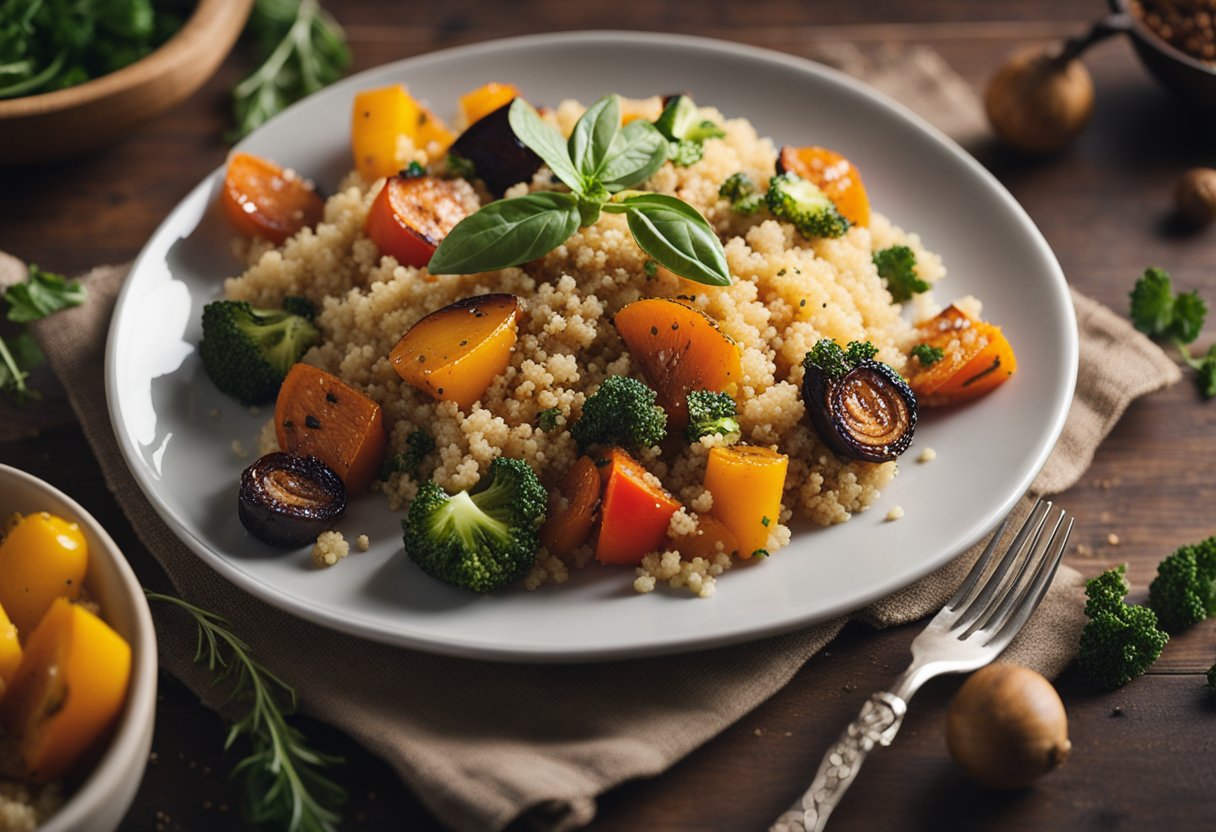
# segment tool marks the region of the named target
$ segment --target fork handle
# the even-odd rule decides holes
[[[877,745],[888,746],[900,728],[907,706],[904,699],[892,693],[884,691],[872,695],[865,703],[858,718],[847,727],[837,742],[828,749],[810,786],[798,803],[779,817],[768,832],[822,832],[829,816],[857,775],[868,753]]]

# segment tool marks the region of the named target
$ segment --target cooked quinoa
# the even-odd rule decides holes
[[[15,774],[21,770],[20,758],[14,742],[0,730],[0,832],[32,832],[48,820],[64,802],[59,782],[47,784],[31,784],[18,779]]]
[[[339,376],[381,404],[390,433],[391,453],[402,452],[409,433],[423,428],[437,443],[415,476],[401,472],[378,484],[393,510],[404,510],[426,478],[453,492],[472,487],[499,454],[529,460],[556,501],[556,485],[580,455],[568,430],[541,431],[536,425],[539,412],[556,408],[564,425],[576,421],[586,398],[610,374],[638,375],[611,318],[618,309],[641,298],[683,296],[715,320],[740,348],[743,375],[736,396],[744,443],[774,448],[790,457],[781,518],[772,526],[770,553],[789,542],[788,520],[795,514],[822,525],[839,523],[871,505],[896,472],[896,462],[877,464],[841,459],[826,448],[809,425],[801,398],[802,358],[819,339],[871,341],[880,359],[902,372],[914,334],[874,268],[872,252],[894,245],[908,245],[916,255],[918,277],[932,284],[946,274],[939,257],[923,248],[920,239],[875,213],[868,228],[854,226],[841,238],[809,241],[763,212],[743,217],[717,195],[720,183],[741,170],[763,189],[774,172],[776,148],[745,119],[726,119],[713,108],[701,108],[701,116],[721,125],[727,135],[705,142],[703,159],[688,167],[663,166],[643,188],[680,197],[701,212],[720,234],[734,281],[728,288],[706,287],[652,267],[629,233],[624,216],[607,214],[544,257],[520,267],[467,276],[436,276],[383,256],[362,231],[365,216],[384,181],[367,182],[352,172],[325,205],[324,221],[275,248],[259,241],[247,246],[248,270],[225,282],[225,295],[261,306],[277,307],[290,294],[313,300],[324,341],[303,359]],[[521,299],[525,312],[508,367],[466,413],[453,402],[439,402],[404,382],[388,361],[389,351],[420,318],[462,298],[493,292],[512,293]],[[712,496],[701,487],[709,450],[722,437],[707,437],[673,457],[653,447],[636,456],[687,508],[680,520],[694,534],[697,514],[711,510]],[[645,593],[663,581],[706,597],[732,561],[728,553],[685,561],[675,548],[649,555],[638,569],[634,588]],[[564,561],[541,550],[526,587],[562,582],[592,556],[586,545]],[[545,116],[568,134],[584,107],[568,100]],[[507,196],[554,187],[546,167],[530,183],[517,185]],[[662,107],[656,98],[627,104],[625,110],[652,120]],[[915,308],[920,319],[935,313],[931,298],[922,295]],[[258,438],[261,450],[273,449],[273,425]]]

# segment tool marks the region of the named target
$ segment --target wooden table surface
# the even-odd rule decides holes
[[[1216,659],[1216,620],[1173,639],[1149,675],[1114,693],[1098,693],[1070,669],[1057,682],[1069,712],[1073,756],[1063,768],[1024,793],[992,793],[970,784],[949,761],[943,739],[946,706],[960,680],[937,680],[918,696],[894,748],[874,755],[833,819],[832,830],[917,829],[1210,829],[1216,784],[1216,701],[1202,686],[1202,674]],[[920,43],[937,49],[977,90],[1011,47],[1077,33],[1106,9],[1101,0],[937,0],[826,4],[779,0],[630,3],[530,2],[502,3],[449,0],[437,7],[378,0],[327,3],[348,30],[357,70],[447,46],[530,32],[585,28],[662,30],[715,36],[804,55],[822,42],[849,41],[866,50]],[[1189,114],[1147,77],[1125,41],[1100,44],[1086,58],[1098,90],[1094,121],[1076,146],[1057,158],[1033,162],[995,150],[983,159],[1042,229],[1074,287],[1124,313],[1133,279],[1150,263],[1168,269],[1183,288],[1196,288],[1216,302],[1216,229],[1188,234],[1170,220],[1171,192],[1180,173],[1191,165],[1216,163],[1216,129]],[[800,793],[825,748],[873,690],[881,689],[905,663],[917,625],[879,633],[853,625],[768,702],[658,778],[627,784],[604,796],[592,830],[762,829]],[[202,91],[116,147],[87,159],[33,168],[0,168],[0,249],[66,274],[132,258],[167,212],[226,155],[227,91],[249,66],[239,49]],[[1059,499],[1079,518],[1067,561],[1087,575],[1127,561],[1134,600],[1143,600],[1157,562],[1176,547],[1216,533],[1216,402],[1205,403],[1188,380],[1131,406],[1099,451],[1087,476]],[[209,830],[236,826],[238,794],[226,774],[234,761],[221,751],[222,724],[179,683],[163,675],[154,752],[126,826],[132,829]],[[163,581],[107,490],[80,431],[54,399],[42,405],[39,436],[0,444],[0,459],[48,479],[76,497],[116,535],[149,585]],[[333,729],[304,720],[318,743],[347,757],[341,777],[351,791],[349,828],[440,828],[386,767]],[[29,420],[0,405],[0,420]],[[1199,344],[1212,341],[1211,325]]]

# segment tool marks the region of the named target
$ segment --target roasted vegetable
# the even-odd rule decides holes
[[[698,517],[696,532],[692,535],[678,537],[673,542],[678,548],[684,561],[699,557],[711,560],[719,551],[728,555],[737,554],[739,547],[736,537],[726,524],[708,514],[703,514]]]
[[[674,95],[666,99],[664,108],[654,125],[669,142],[668,157],[676,166],[684,167],[695,163],[703,157],[703,142],[710,138],[722,138],[726,133],[712,121],[702,119],[694,101],[687,95]]]
[[[508,102],[470,125],[455,141],[450,148],[452,154],[471,163],[476,176],[482,180],[493,195],[499,197],[515,183],[530,181],[542,164],[541,158],[521,142],[516,136],[509,122],[510,100]]]
[[[517,335],[522,306],[518,298],[508,294],[488,294],[462,299],[424,317],[411,327],[389,353],[390,363],[403,380],[437,399],[454,401],[466,410],[479,400],[491,383],[506,369]]]
[[[489,82],[459,97],[460,105],[466,125],[471,125],[498,109],[509,104],[517,97],[521,96],[521,91],[515,84],[507,83]]]
[[[27,638],[24,658],[0,704],[0,725],[17,740],[27,776],[43,783],[67,774],[114,722],[124,702],[130,675],[131,653],[129,645],[102,620],[84,608],[61,597],[56,599]]]
[[[595,557],[602,563],[632,565],[638,565],[644,556],[663,547],[671,517],[682,505],[658,484],[637,461],[620,448],[613,448],[608,453],[602,468],[605,481],[600,531],[596,543]]]
[[[824,443],[839,455],[868,462],[883,462],[895,459],[910,446],[918,419],[917,400],[900,375],[884,363],[873,360],[876,350],[868,343],[851,342],[846,350],[830,339],[823,339],[805,356],[804,363],[803,399],[813,426]]]
[[[940,352],[940,357],[926,364],[923,360],[908,367],[908,384],[920,404],[926,406],[949,405],[975,398],[999,386],[1015,373],[1017,364],[1013,349],[999,327],[971,317],[957,306],[952,305],[937,316],[917,326],[918,344]]]
[[[1182,546],[1159,563],[1156,577],[1149,586],[1149,605],[1156,613],[1163,628],[1172,633],[1180,632],[1216,614],[1216,537],[1210,537],[1198,544]]]
[[[871,213],[868,197],[859,172],[847,159],[834,151],[821,147],[813,146],[801,147],[783,146],[779,154],[776,166],[777,174],[790,172],[816,185],[835,205],[840,212],[851,224],[868,227]]]
[[[721,521],[734,536],[741,557],[746,559],[757,553],[768,555],[767,542],[780,517],[781,501],[788,465],[788,456],[762,447],[737,445],[730,447],[716,447],[710,450],[703,485],[713,494],[712,516]]]
[[[566,556],[588,539],[597,516],[602,487],[600,474],[593,460],[588,455],[579,458],[563,478],[558,489],[565,503],[551,507],[544,525],[540,531],[540,541],[551,554]]]
[[[702,390],[693,390],[687,394],[688,416],[688,424],[685,430],[685,437],[689,443],[694,443],[704,436],[723,435],[730,441],[738,441],[741,430],[737,417],[736,403],[732,397],[725,393]]]
[[[344,515],[347,503],[345,486],[341,478],[319,458],[275,451],[260,458],[242,472],[238,498],[238,517],[247,530],[261,541],[273,546],[291,548],[310,543],[322,532],[330,528]]]
[[[424,483],[411,505],[403,525],[405,551],[411,560],[430,576],[453,586],[477,592],[490,592],[522,576],[532,566],[539,548],[538,531],[546,516],[547,493],[528,464],[522,460],[498,457],[492,462],[488,473],[473,492],[463,491],[450,496],[434,481]]]
[[[410,160],[399,155],[401,137],[408,138],[416,149],[425,151],[432,160],[441,158],[452,141],[452,136],[440,119],[415,99],[402,84],[362,91],[356,95],[352,112],[352,149],[356,168],[364,179],[370,181],[393,175]]]
[[[744,215],[752,215],[764,205],[764,195],[757,192],[754,184],[748,175],[740,170],[725,179],[719,188],[719,196],[730,202],[732,210]]]
[[[790,172],[775,175],[771,180],[766,196],[766,204],[773,215],[779,219],[789,222],[807,239],[840,237],[847,232],[850,223],[826,194],[814,183]]]
[[[202,318],[202,339],[197,349],[205,371],[220,391],[246,405],[264,404],[274,400],[288,372],[309,348],[320,341],[320,331],[307,317],[284,310],[256,309],[244,301],[219,300],[205,305]]]
[[[88,566],[88,543],[78,524],[46,512],[26,514],[0,543],[0,603],[23,640],[27,640],[37,624],[56,598],[63,597],[74,600],[78,597]]]
[[[1127,604],[1124,599],[1130,588],[1125,577],[1126,565],[1121,565],[1089,580],[1086,585],[1087,602],[1085,612],[1089,619],[1081,634],[1077,663],[1084,675],[1101,688],[1113,690],[1141,675],[1156,661],[1169,638],[1167,634],[1159,629],[1156,614],[1148,607]]]
[[[658,395],[658,401],[667,413],[670,427],[681,430],[688,423],[687,396],[693,389],[727,393],[734,395],[742,378],[741,358],[738,347],[709,316],[684,301],[665,298],[648,298],[628,304],[613,316],[613,323],[629,349],[631,357]]]
[[[571,429],[571,433],[582,449],[595,445],[619,445],[626,448],[635,449],[656,445],[662,440],[666,432],[667,416],[663,408],[655,404],[656,392],[639,381],[625,376],[609,376],[584,403],[581,416]]]
[[[297,364],[292,368],[284,382],[275,406],[276,436],[281,450],[303,456],[316,456],[342,479],[349,494],[357,494],[367,490],[378,475],[387,446],[387,436],[380,407],[377,403],[331,374],[307,364]]]
[[[270,161],[245,153],[234,153],[228,161],[221,197],[221,204],[227,217],[239,233],[252,237],[260,236],[278,245],[303,228],[316,225],[323,218],[324,202],[308,182],[289,169],[285,169]]]
[[[388,178],[371,206],[364,223],[364,232],[377,246],[382,254],[394,257],[401,265],[422,268],[428,264],[438,244],[459,221],[477,208],[476,195],[464,180],[446,180],[428,176],[397,176]]]
[[[6,613],[2,605],[0,605],[0,699],[21,662],[22,656],[22,649],[17,629]]]

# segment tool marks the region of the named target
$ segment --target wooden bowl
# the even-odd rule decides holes
[[[0,165],[44,161],[78,155],[118,139],[136,125],[188,97],[212,76],[240,36],[254,0],[199,0],[194,11],[177,33],[151,54],[126,67],[74,87],[26,97],[0,100]]]

